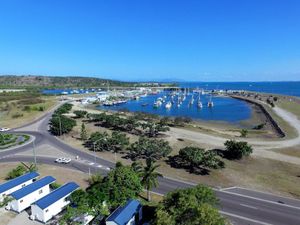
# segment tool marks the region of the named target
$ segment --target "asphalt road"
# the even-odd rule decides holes
[[[300,225],[300,201],[290,199],[246,189],[233,188],[224,190],[215,190],[216,194],[220,201],[220,210],[225,216],[229,217],[233,224],[245,225],[248,224],[259,224],[264,225],[268,224],[281,225]],[[22,132],[35,137],[35,146],[38,153],[41,144],[48,144],[55,148],[74,156],[79,156],[79,160],[74,160],[69,164],[65,165],[59,164],[55,164],[54,158],[42,156],[37,156],[37,162],[45,164],[56,165],[62,167],[66,167],[88,173],[100,172],[107,175],[109,168],[114,168],[114,163],[108,161],[90,154],[74,148],[62,142],[47,132],[48,124],[51,113],[47,114],[35,121],[12,132]],[[19,161],[30,162],[34,161],[32,157],[19,154],[32,148],[34,144],[30,143],[28,145],[22,146],[9,151],[0,152],[0,162],[14,162]],[[173,190],[180,188],[185,188],[194,186],[195,184],[165,177],[159,179],[159,186],[151,191],[164,195]],[[37,131],[34,131],[28,128],[37,123],[39,124]]]

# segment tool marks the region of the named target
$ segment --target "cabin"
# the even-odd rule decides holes
[[[142,207],[141,203],[137,200],[128,200],[126,204],[123,206],[118,207],[106,220],[106,225],[137,225],[141,222],[142,218]]]
[[[8,181],[7,182],[0,185],[0,202],[2,202],[3,201],[5,197],[18,190],[34,182],[39,176],[40,175],[36,172],[30,172],[18,177]]]
[[[13,200],[9,202],[7,206],[6,205],[6,209],[14,211],[18,213],[22,212],[24,210],[29,207],[32,204],[43,197],[50,193],[50,184],[54,182],[55,182],[56,179],[51,176],[47,176],[30,184],[10,194]]]
[[[70,203],[69,199],[68,198],[73,192],[79,188],[77,184],[73,182],[69,182],[53,191],[44,197],[37,201],[32,205],[31,206],[31,214],[30,219],[35,220],[45,223],[65,209]]]

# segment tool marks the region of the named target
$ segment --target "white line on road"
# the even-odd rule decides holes
[[[221,214],[236,218],[237,218],[251,222],[252,222],[262,225],[272,225],[272,224],[261,221],[256,220],[245,217],[230,213],[222,211],[220,211]]]
[[[245,204],[240,204],[240,205],[245,207],[255,209],[259,209],[256,207]]]
[[[234,195],[243,197],[256,200],[269,203],[282,206],[296,209],[300,210],[300,207],[293,206],[291,205],[283,204],[273,201],[263,199],[250,196],[236,193],[231,192],[227,191],[221,191],[221,192]]]

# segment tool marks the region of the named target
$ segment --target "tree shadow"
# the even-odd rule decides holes
[[[169,156],[167,160],[164,161],[173,168],[180,169],[184,169],[188,172],[192,174],[201,175],[208,175],[210,174],[210,170],[206,168],[200,166],[196,166],[192,167],[188,164],[186,162],[182,161],[178,155],[174,155],[176,156]]]

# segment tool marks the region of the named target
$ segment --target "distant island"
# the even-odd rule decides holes
[[[148,82],[127,82],[114,80],[91,77],[68,76],[64,77],[59,76],[23,75],[18,76],[16,75],[0,75],[0,88],[50,88],[48,89],[57,88],[81,88],[104,87],[108,87],[108,86],[112,87],[116,86],[125,87],[143,86],[147,87],[154,86],[174,86],[175,84],[168,83]]]

